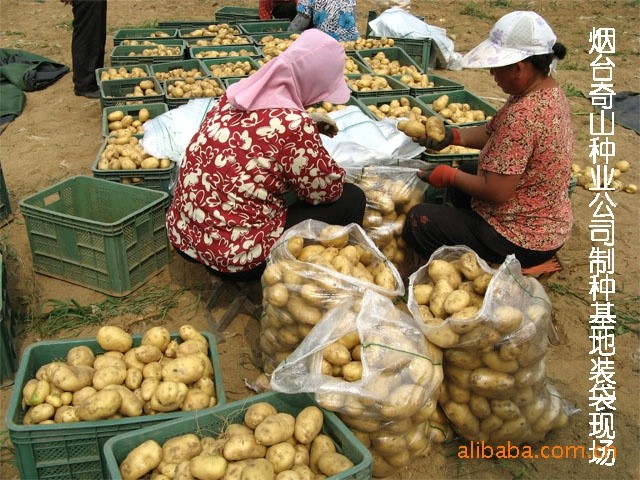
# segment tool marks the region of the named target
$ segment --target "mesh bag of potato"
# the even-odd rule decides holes
[[[363,224],[366,233],[387,258],[401,271],[413,271],[411,260],[414,256],[411,247],[402,239],[402,232],[407,214],[411,207],[424,201],[425,192],[428,184],[418,179],[417,172],[424,163],[416,160],[403,160],[393,166],[389,165],[373,165],[361,167],[354,167],[344,166],[348,181],[357,185],[365,192],[367,203]]]
[[[387,476],[408,465],[417,457],[425,454],[431,446],[429,421],[436,408],[437,398],[442,379],[441,350],[428,342],[413,318],[404,310],[400,310],[391,299],[370,289],[360,298],[347,298],[327,312],[291,356],[272,373],[271,385],[274,390],[290,393],[308,392],[313,393],[319,405],[337,413],[339,417],[369,449],[373,456],[373,475],[377,477]]]
[[[409,278],[408,307],[429,340],[443,349],[444,380],[439,399],[439,403],[458,434],[466,439],[498,445],[507,443],[520,444],[541,441],[549,432],[564,427],[574,411],[547,380],[546,367],[549,339],[556,335],[551,319],[551,303],[542,286],[536,279],[522,275],[519,262],[511,254],[497,270],[493,270],[471,250],[464,246],[440,247],[427,262]]]
[[[287,230],[272,250],[267,260],[267,266],[261,278],[263,293],[263,313],[261,320],[260,348],[265,373],[271,374],[277,365],[291,354],[328,310],[345,298],[362,296],[369,288],[393,299],[404,295],[404,285],[397,270],[382,254],[359,225],[336,226],[313,220],[307,220]]]

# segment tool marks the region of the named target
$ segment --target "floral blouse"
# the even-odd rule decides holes
[[[265,261],[275,243],[283,234],[287,209],[283,194],[291,190],[301,199],[311,204],[317,204],[336,201],[342,194],[345,171],[335,163],[323,146],[316,126],[306,112],[292,109],[265,109],[253,111],[237,110],[223,96],[216,107],[209,112],[187,148],[172,201],[166,219],[169,239],[178,249],[217,271],[232,272],[250,270]]]
[[[356,22],[356,4],[355,0],[298,0],[297,11],[311,18],[313,27],[318,29],[330,35],[339,41],[350,41],[358,39],[360,35],[357,29]]]
[[[473,199],[472,208],[509,241],[523,248],[536,251],[548,251],[562,246],[569,237],[573,220],[569,189],[574,143],[569,105],[563,92],[560,88],[538,90],[524,96],[512,96],[487,124],[489,139],[482,151],[479,160],[479,169],[500,174],[521,176],[514,196],[503,204],[493,204]]]

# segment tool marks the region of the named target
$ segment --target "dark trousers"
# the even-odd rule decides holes
[[[95,75],[95,70],[104,66],[107,20],[107,0],[74,0],[72,4],[73,20],[72,49],[73,77],[74,88],[77,93],[84,93],[97,90],[98,86]]]
[[[470,206],[471,198],[463,192],[454,188],[450,188],[450,198],[453,206],[423,203],[415,206],[408,213],[403,232],[403,238],[422,258],[427,259],[441,246],[466,245],[477,253],[481,258],[490,263],[502,263],[508,254],[514,254],[523,268],[534,266],[550,259],[559,249],[548,251],[535,251],[522,248],[514,244],[502,236],[479,215],[472,210]],[[473,174],[477,173],[477,162],[466,162],[461,165],[460,170]]]
[[[311,205],[304,202],[298,202],[288,207],[285,229],[288,229],[303,221],[311,219],[335,225],[347,225],[353,223],[362,225],[366,203],[366,198],[362,189],[354,184],[345,183],[341,198],[334,202],[318,205]],[[221,278],[237,282],[243,282],[259,280],[266,266],[266,262],[250,270],[230,273],[226,272],[221,272],[208,268],[211,273]],[[176,248],[177,252],[188,261],[196,262],[196,260],[188,256]]]
[[[287,3],[282,3],[278,4],[273,8],[272,12],[272,16],[276,19],[284,19],[293,20],[297,14],[296,9],[297,7],[296,2],[289,2]]]

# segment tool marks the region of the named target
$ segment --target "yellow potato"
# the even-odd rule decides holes
[[[117,326],[102,326],[98,331],[96,335],[96,339],[101,348],[106,351],[111,351],[111,350],[123,353],[131,349],[133,342],[132,336],[121,328]]]
[[[120,473],[123,480],[136,480],[143,477],[148,473],[155,469],[160,463],[162,459],[162,447],[154,440],[147,440],[130,451],[119,466]]]

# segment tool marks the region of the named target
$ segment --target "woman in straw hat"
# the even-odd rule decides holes
[[[570,236],[573,219],[569,190],[570,177],[574,151],[572,124],[568,102],[561,87],[550,75],[557,61],[565,56],[566,50],[542,17],[531,11],[517,11],[505,15],[493,26],[489,38],[463,56],[462,65],[466,68],[488,68],[498,86],[509,95],[507,102],[486,125],[466,128],[447,128],[444,141],[436,142],[429,137],[417,140],[429,149],[439,150],[451,144],[481,149],[479,161],[466,163],[459,169],[446,165],[429,165],[417,174],[420,178],[437,188],[450,187],[453,206],[430,204],[418,204],[408,214],[403,233],[404,239],[426,260],[439,247],[445,245],[467,245],[488,262],[502,263],[508,254],[514,254],[523,267],[538,265],[552,258]]]
[[[324,125],[318,124],[304,109],[323,100],[339,104],[345,103],[351,94],[344,77],[345,50],[340,43],[315,28],[302,33],[287,50],[267,63],[254,74],[230,86],[214,108],[208,113],[186,150],[174,195],[166,217],[169,239],[183,257],[202,263],[218,276],[235,281],[247,281],[259,279],[271,249],[286,229],[304,220],[313,219],[340,225],[362,223],[366,201],[363,191],[354,184],[344,184],[345,172],[329,155],[321,141],[319,128],[336,126],[327,115]],[[299,201],[289,203],[284,195],[291,195]]]

